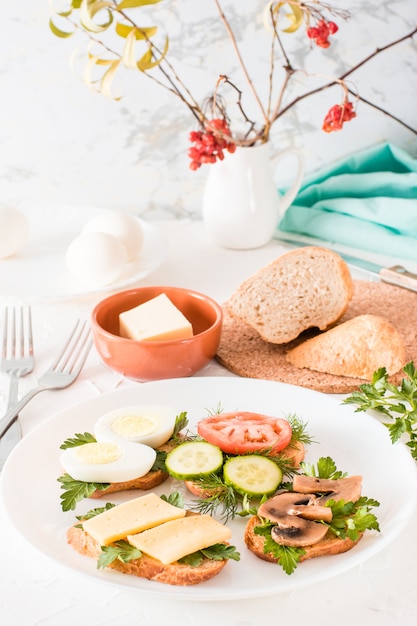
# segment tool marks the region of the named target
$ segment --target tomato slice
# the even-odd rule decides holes
[[[292,428],[287,420],[250,412],[234,412],[213,415],[198,422],[197,426],[198,434],[208,442],[219,447],[224,453],[241,455],[251,452],[263,452],[267,450],[275,454],[289,445],[292,435]]]

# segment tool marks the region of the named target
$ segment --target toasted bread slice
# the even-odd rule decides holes
[[[231,296],[225,305],[230,314],[243,321],[256,331],[264,341],[274,344],[284,344],[297,338],[303,331],[315,327],[324,331],[343,316],[353,295],[353,283],[348,266],[338,254],[326,248],[309,246],[286,253],[258,271],[241,284]]]
[[[218,574],[226,566],[227,560],[216,560],[204,559],[198,567],[192,567],[186,564],[175,562],[167,565],[143,553],[141,558],[124,563],[116,559],[109,567],[123,573],[167,584],[181,586],[194,585],[210,579]],[[72,525],[67,532],[67,541],[76,551],[82,555],[98,559],[101,549],[99,544],[81,528]]]
[[[287,352],[286,360],[294,366],[336,375],[352,377],[370,381],[375,371],[385,366],[389,375],[395,374],[404,366],[406,357],[404,343],[397,329],[384,318],[376,315],[363,314],[355,317],[323,333],[305,341]]]
[[[143,490],[148,490],[153,489],[161,484],[169,477],[168,473],[161,470],[155,470],[149,472],[143,476],[129,481],[111,483],[109,487],[103,490],[96,489],[89,497],[95,499],[99,499],[106,496],[111,493],[112,493],[134,489]]]
[[[312,545],[303,547],[305,554],[300,558],[300,562],[317,557],[329,555],[334,555],[346,552],[350,550],[359,542],[363,535],[361,534],[357,540],[353,542],[350,538],[341,539],[337,537],[332,533],[328,531],[324,538]],[[264,538],[260,535],[255,534],[254,530],[255,526],[261,523],[260,517],[255,516],[250,519],[247,524],[245,530],[244,539],[247,546],[257,557],[268,562],[277,563],[278,561],[272,553],[264,553]]]

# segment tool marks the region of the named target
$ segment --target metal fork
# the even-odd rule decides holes
[[[0,421],[0,439],[5,434],[23,407],[36,395],[42,391],[49,390],[62,389],[71,385],[79,375],[88,355],[92,345],[89,328],[86,322],[82,322],[78,320],[62,351],[53,363],[43,375],[39,379],[38,384],[34,389],[30,390],[10,409],[6,413]]]
[[[2,351],[0,363],[0,372],[7,375],[10,379],[7,410],[11,409],[18,401],[18,384],[19,378],[32,372],[34,368],[34,360],[31,309],[29,305],[26,309],[26,316],[23,306],[16,311],[16,307],[5,308],[3,322],[3,332]],[[4,438],[0,442],[0,470],[12,448],[21,440],[21,427],[16,415],[15,419]]]

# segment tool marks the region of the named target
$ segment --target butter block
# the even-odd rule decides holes
[[[185,556],[218,543],[223,543],[229,540],[231,536],[231,530],[208,515],[193,515],[171,521],[159,526],[134,535],[128,535],[127,539],[130,544],[136,547],[149,556],[159,560],[164,564],[170,564]]]
[[[188,338],[193,336],[193,330],[191,324],[182,313],[170,300],[165,294],[160,294],[154,298],[129,310],[122,312],[119,316],[119,332],[122,337],[143,341],[151,341],[174,340]]]
[[[129,534],[141,532],[174,519],[185,517],[186,512],[182,509],[172,505],[153,493],[151,493],[118,505],[87,520],[82,522],[83,529],[101,545],[108,545],[115,541],[124,538]]]

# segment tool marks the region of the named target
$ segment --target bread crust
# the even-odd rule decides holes
[[[294,250],[282,255],[247,279],[237,288],[225,305],[231,315],[245,322],[257,332],[264,341],[275,344],[283,344],[295,339],[304,331],[315,326],[324,331],[341,318],[346,311],[353,294],[353,283],[349,269],[344,260],[334,251],[316,246],[308,246]]]
[[[372,380],[373,373],[381,367],[385,367],[389,375],[397,373],[405,364],[405,348],[401,337],[395,327],[382,317],[370,314],[357,316],[321,334],[307,340],[287,352],[286,360],[294,366],[336,375],[353,377],[368,381]]]
[[[93,492],[89,497],[95,499],[99,499],[112,493],[134,489],[145,490],[153,489],[163,483],[169,477],[168,473],[161,470],[156,470],[149,472],[142,477],[128,481],[113,483],[112,482],[108,488],[102,490],[98,489]]]
[[[185,586],[198,584],[208,580],[219,574],[226,564],[227,560],[216,561],[205,558],[198,567],[192,567],[186,564],[176,562],[166,565],[144,553],[141,558],[126,563],[116,560],[108,567],[122,573],[170,585]],[[81,555],[91,557],[97,560],[101,552],[101,548],[98,543],[81,528],[72,525],[67,532],[67,543]]]
[[[303,547],[306,553],[300,557],[300,562],[317,557],[341,554],[350,550],[359,542],[363,535],[362,533],[357,540],[353,542],[350,538],[341,539],[337,537],[332,533],[328,531],[324,538],[315,544]],[[261,520],[256,516],[250,519],[247,524],[245,529],[244,538],[247,547],[260,559],[273,563],[278,563],[278,561],[272,553],[264,553],[264,538],[260,535],[255,534],[254,530],[255,526],[260,524]]]

